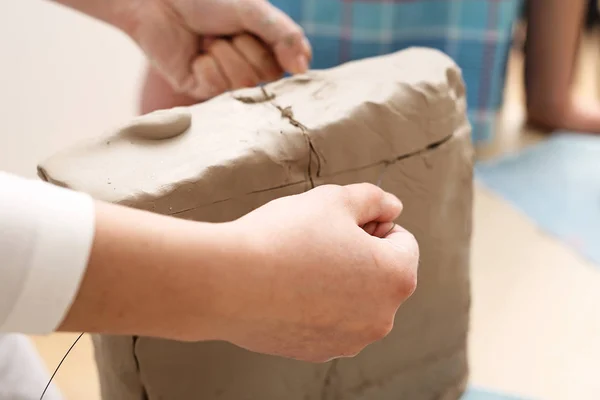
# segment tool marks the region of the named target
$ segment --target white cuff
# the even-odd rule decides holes
[[[10,237],[4,240],[4,249],[0,239],[0,258],[6,255],[7,265],[0,265],[0,279],[9,278],[4,284],[10,284],[11,276],[16,286],[8,290],[14,294],[6,299],[0,292],[0,299],[13,304],[8,308],[4,322],[0,312],[0,331],[39,334],[52,332],[60,325],[75,298],[86,269],[94,236],[95,214],[94,203],[90,196],[54,186],[43,182],[32,181],[0,174],[0,224],[6,224],[1,235],[9,235],[13,238],[20,238],[20,242],[13,242],[15,249],[7,248],[6,243],[10,243]]]

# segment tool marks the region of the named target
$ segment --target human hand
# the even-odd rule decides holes
[[[176,92],[185,94],[197,100],[204,100],[234,88],[254,85],[263,80],[276,79],[282,70],[292,73],[306,72],[311,55],[311,49],[300,27],[286,15],[265,0],[135,0],[135,4],[126,15],[129,21],[120,24],[145,52],[154,68]],[[218,39],[225,36],[232,36],[233,40]],[[256,36],[245,35],[241,33],[249,33]]]
[[[228,271],[220,282],[227,300],[219,305],[218,337],[253,351],[315,362],[323,362],[336,357],[353,356],[369,344],[386,336],[392,329],[397,308],[415,291],[417,277],[418,245],[412,235],[392,222],[400,214],[402,207],[399,199],[370,184],[343,186],[322,186],[300,195],[278,199],[231,223],[232,228],[238,232],[247,251],[234,270]]]
[[[370,183],[346,186],[321,186],[306,193],[273,201],[233,222],[218,224],[199,223],[98,202],[96,208],[94,240],[86,271],[76,297],[58,330],[69,332],[92,332],[119,335],[138,335],[188,341],[225,340],[252,351],[321,363],[333,358],[355,355],[367,345],[382,338],[392,329],[396,309],[416,290],[418,246],[412,235],[392,222],[401,212],[401,202]]]
[[[177,91],[154,66],[148,66],[142,89],[140,103],[140,113],[145,114],[158,110],[182,106],[188,106],[211,98],[228,90],[255,86],[260,83],[274,81],[282,77],[284,72],[269,47],[263,42],[250,34],[240,34],[228,39],[222,38],[216,39],[208,38],[203,41],[205,51],[197,56],[197,64],[204,67],[196,72],[198,80],[205,83],[205,89],[199,88],[202,92],[196,97]]]

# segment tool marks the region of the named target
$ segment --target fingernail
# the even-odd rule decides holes
[[[303,48],[307,55],[308,55],[308,59],[311,59],[312,57],[312,47],[310,44],[310,43],[306,37],[304,37],[302,41]]]
[[[295,67],[295,73],[305,73],[308,69],[308,62],[306,56],[302,55],[301,55],[296,58]]]

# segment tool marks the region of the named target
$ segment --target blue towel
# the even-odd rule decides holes
[[[469,388],[460,400],[525,400],[525,399],[504,394],[493,392],[475,388]]]
[[[435,48],[449,55],[461,68],[467,89],[468,114],[473,128],[473,141],[481,143],[492,139],[495,115],[502,102],[508,56],[512,40],[512,29],[521,9],[522,0],[419,0],[401,1],[379,0],[270,0],[274,5],[282,10],[303,27],[313,47],[314,53],[312,67],[318,69],[333,67],[345,62],[389,53],[414,46]]]
[[[541,227],[567,244],[588,259],[600,266],[600,137],[596,136],[570,133],[561,133],[546,141],[496,161],[482,163],[476,166],[476,177],[482,184],[503,197],[527,215]]]

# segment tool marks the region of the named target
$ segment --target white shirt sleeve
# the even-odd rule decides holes
[[[43,334],[52,332],[59,326],[73,302],[86,269],[94,235],[95,213],[93,201],[90,196],[65,189],[40,181],[30,180],[0,172],[0,332],[18,332],[30,334]]]

